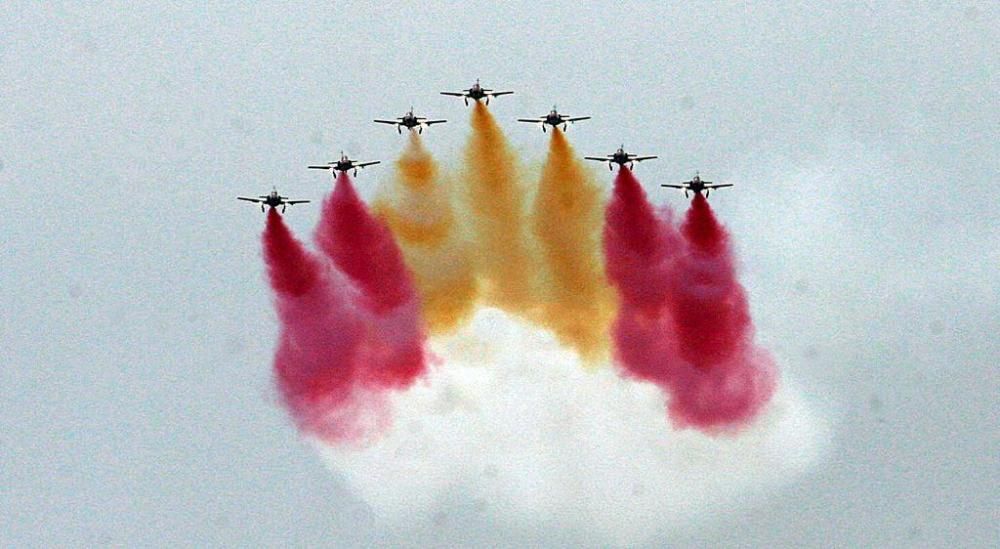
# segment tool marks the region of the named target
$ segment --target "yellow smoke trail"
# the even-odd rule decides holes
[[[519,162],[489,111],[477,103],[472,115],[473,132],[467,148],[459,186],[450,185],[415,133],[397,164],[388,195],[376,201],[375,210],[396,235],[423,299],[424,311],[432,334],[448,333],[469,317],[478,300],[521,316],[552,331],[561,343],[574,348],[585,362],[592,364],[607,358],[610,344],[608,332],[615,310],[614,293],[605,281],[601,245],[604,201],[601,190],[581,164],[560,130],[555,130],[535,195],[530,194]],[[464,211],[453,209],[453,202],[465,205]],[[532,211],[527,202],[534,198]]]
[[[604,260],[601,245],[604,201],[601,190],[581,164],[562,132],[554,127],[547,160],[543,168],[532,214],[532,229],[539,243],[544,264],[544,278],[541,315],[536,321],[551,329],[560,341],[575,348],[586,362],[594,363],[607,357],[609,349],[609,328],[616,309],[614,294],[604,276]]]
[[[472,313],[477,293],[476,280],[468,242],[463,239],[455,222],[456,218],[448,192],[447,180],[441,175],[436,163],[424,146],[418,134],[411,132],[408,146],[397,162],[394,176],[388,187],[388,194],[377,199],[374,206],[374,213],[385,222],[396,236],[422,299],[424,315],[431,333],[446,333],[456,328]]]
[[[476,102],[471,117],[472,131],[465,154],[466,166],[463,175],[465,201],[470,211],[469,222],[476,251],[474,259],[484,301],[490,305],[505,309],[511,313],[525,315],[536,303],[534,280],[537,267],[529,243],[526,222],[527,193],[522,182],[519,162],[490,112],[483,104]]]

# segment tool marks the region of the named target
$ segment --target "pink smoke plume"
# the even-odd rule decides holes
[[[613,197],[607,208],[604,240],[608,277],[619,293],[621,306],[613,327],[614,357],[627,375],[654,383],[668,393],[668,412],[675,425],[713,431],[737,428],[751,421],[772,396],[775,388],[777,370],[769,353],[753,344],[753,328],[744,290],[736,278],[736,270],[727,232],[717,220],[703,195],[697,195],[679,228],[675,226],[669,208],[656,213],[631,171],[623,167],[616,178]]]
[[[276,381],[283,401],[301,431],[331,443],[360,442],[380,433],[392,423],[384,392],[407,388],[426,371],[425,337],[419,314],[419,304],[399,249],[384,226],[374,219],[356,195],[347,176],[341,175],[332,194],[325,202],[316,238],[327,258],[312,253],[293,236],[276,210],[270,210],[262,242],[269,278],[275,294],[281,333],[274,363]]]

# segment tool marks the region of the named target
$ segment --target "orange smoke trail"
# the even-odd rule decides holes
[[[560,341],[575,348],[585,362],[593,363],[607,357],[609,349],[608,330],[616,308],[614,295],[605,277],[601,240],[604,203],[601,190],[581,164],[562,132],[554,127],[548,156],[542,172],[532,215],[532,228],[540,246],[545,268],[541,315],[536,320],[553,331]]]
[[[431,333],[447,332],[455,328],[472,313],[477,293],[476,281],[469,247],[458,232],[446,180],[441,175],[437,165],[417,134],[411,131],[408,146],[396,164],[396,171],[388,189],[388,193],[376,201],[374,211],[390,228],[397,238],[407,263],[413,273],[417,288],[422,300],[424,315]]]
[[[471,213],[469,221],[477,252],[474,258],[485,302],[517,314],[525,314],[536,302],[533,285],[537,262],[532,255],[526,228],[526,191],[521,182],[520,163],[490,112],[483,104],[476,102],[471,117],[472,131],[465,154],[466,168],[463,175],[465,201]]]

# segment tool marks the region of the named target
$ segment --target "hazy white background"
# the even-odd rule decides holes
[[[409,107],[451,121],[426,133],[428,145],[445,165],[458,158],[468,132],[463,105],[436,92],[468,87],[475,78],[518,92],[490,105],[526,158],[542,158],[547,137],[514,118],[541,115],[555,103],[568,113],[595,117],[572,128],[569,136],[580,154],[608,154],[622,141],[635,152],[661,155],[636,170],[654,199],[682,206],[682,196],[656,187],[694,173],[738,184],[712,197],[713,205],[735,234],[761,340],[776,352],[785,375],[831,409],[837,424],[831,457],[813,472],[763,501],[706,517],[690,529],[664,533],[659,545],[993,546],[1000,535],[999,391],[1000,265],[999,10],[995,3],[789,3],[733,2],[661,7],[644,4],[512,2],[338,3],[334,5],[98,5],[11,3],[0,9],[0,243],[0,543],[7,545],[288,544],[338,546],[397,541],[375,531],[370,512],[295,434],[270,389],[270,360],[276,327],[258,253],[262,215],[233,197],[277,187],[287,195],[319,200],[329,180],[304,165],[333,158],[340,148],[364,159],[392,160],[404,141],[370,119],[397,116]],[[459,523],[422,536],[438,543],[487,543],[512,534]],[[318,208],[297,206],[286,217],[303,236],[315,225]],[[358,181],[368,197],[388,167],[378,165]],[[520,542],[577,543],[587,540],[570,532]]]

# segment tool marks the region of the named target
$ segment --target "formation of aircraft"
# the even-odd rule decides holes
[[[447,120],[431,120],[425,117],[416,116],[412,107],[402,117],[398,117],[394,120],[385,120],[377,119],[373,121],[378,123],[395,125],[401,135],[403,126],[412,131],[414,128],[418,128],[418,133],[422,133],[423,129],[434,124],[445,123]]]
[[[633,163],[658,158],[657,156],[643,156],[627,153],[624,149],[624,145],[621,145],[613,154],[602,157],[596,157],[588,156],[584,159],[608,163],[609,170],[613,170],[613,164],[617,164],[622,167],[626,166],[632,170]]]
[[[546,130],[546,125],[550,125],[554,127],[562,126],[563,131],[567,131],[568,123],[590,119],[590,116],[576,117],[572,117],[568,115],[559,113],[554,105],[553,108],[548,114],[538,118],[524,119],[519,119],[516,121],[538,124],[544,133]]]
[[[281,196],[275,188],[267,195],[261,195],[255,198],[247,197],[237,197],[238,200],[260,203],[261,211],[265,212],[265,205],[272,209],[276,209],[279,205],[283,214],[288,205],[291,205],[311,202],[308,200],[287,200],[289,197]]]
[[[552,110],[547,114],[537,118],[520,118],[516,121],[537,124],[545,133],[547,125],[567,131],[569,124],[590,119],[590,116],[572,116],[558,112],[554,105]],[[400,135],[404,127],[411,131],[415,129],[420,133],[431,125],[445,123],[446,120],[431,119],[415,115],[412,107],[404,115],[393,120],[375,119],[375,123],[394,125]],[[606,162],[611,171],[615,163],[622,169],[627,168],[631,169],[635,163],[658,158],[654,155],[642,156],[626,152],[623,144],[613,154],[602,156],[586,156],[586,160]],[[482,100],[488,105],[491,98],[515,93],[511,91],[498,91],[483,87],[478,79],[471,87],[458,92],[439,92],[443,95],[463,98],[466,105],[472,100],[478,102]],[[361,162],[351,159],[342,151],[339,160],[329,162],[324,165],[309,165],[309,169],[333,170],[335,172],[352,172],[356,177],[358,169],[381,163],[378,160]],[[677,184],[661,184],[662,187],[682,189],[687,197],[692,192],[697,195],[703,193],[707,198],[711,190],[734,186],[730,184],[715,184],[710,181],[702,181],[697,171],[692,180]],[[277,209],[280,205],[282,214],[289,205],[309,203],[309,200],[289,200],[274,189],[270,194],[253,197],[237,197],[238,200],[259,203],[262,211],[268,206],[272,209]]]
[[[478,78],[475,83],[471,87],[460,92],[440,92],[440,94],[448,96],[462,97],[467,107],[469,104],[469,98],[477,102],[485,98],[485,104],[489,106],[490,98],[499,96],[513,94],[513,91],[497,91],[482,87]]]
[[[734,184],[714,184],[710,181],[702,181],[697,171],[692,180],[684,182],[680,184],[661,184],[661,187],[665,187],[683,189],[687,198],[689,191],[697,194],[703,191],[706,198],[709,196],[710,190],[719,188],[730,187]]]
[[[353,175],[357,176],[357,169],[372,165],[379,164],[381,161],[372,161],[360,162],[350,159],[342,150],[340,160],[329,162],[325,165],[311,165],[307,168],[314,169],[333,170],[335,172],[345,172],[353,170]]]

